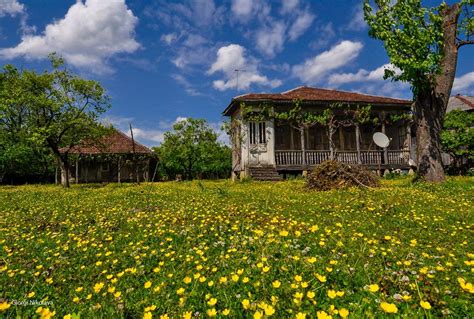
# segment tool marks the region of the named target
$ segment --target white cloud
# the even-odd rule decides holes
[[[169,45],[178,39],[178,38],[177,34],[173,32],[174,33],[164,34],[162,35],[160,39]]]
[[[312,14],[307,10],[305,10],[299,15],[291,26],[288,33],[290,40],[295,40],[301,36],[311,25],[312,24],[315,17],[313,14]]]
[[[363,6],[362,4],[358,4],[353,10],[352,17],[347,27],[348,30],[356,31],[360,31],[366,28],[367,27],[367,23],[365,21],[364,17]]]
[[[299,5],[299,0],[282,0],[282,10],[281,8],[282,13],[287,13],[292,11],[298,7]]]
[[[395,71],[397,74],[400,71],[391,64],[389,63],[370,71],[362,69],[355,73],[344,73],[334,74],[329,77],[329,84],[334,85],[338,85],[355,82],[380,81],[384,81],[383,77],[386,69]]]
[[[319,81],[330,71],[341,67],[349,63],[358,56],[363,46],[362,43],[345,40],[334,46],[330,49],[314,57],[307,60],[301,64],[293,66],[292,73],[303,82],[311,84]]]
[[[463,93],[470,88],[472,89],[472,92],[474,92],[474,72],[470,72],[458,77],[456,77],[453,84],[453,93],[458,93],[462,94]]]
[[[14,16],[18,14],[23,14],[25,9],[23,4],[20,3],[16,0],[0,0],[0,17],[2,17],[7,15]]]
[[[70,7],[64,18],[47,25],[42,35],[24,35],[20,44],[15,47],[0,50],[0,56],[7,59],[22,56],[29,59],[38,59],[45,58],[50,52],[56,52],[61,55],[71,64],[77,67],[82,67],[98,73],[111,71],[107,60],[117,54],[135,52],[140,46],[134,37],[134,30],[138,20],[128,8],[124,0],[88,0],[84,2],[80,0]]]
[[[229,44],[231,45],[221,47],[217,52],[217,58],[207,73],[211,75],[217,72],[222,72],[224,75],[224,79],[213,81],[213,87],[221,91],[233,88],[237,88],[237,75],[235,71],[236,69],[241,70],[238,75],[238,89],[248,89],[253,83],[274,88],[282,84],[280,80],[271,80],[260,74],[257,67],[258,61],[252,58],[247,58],[246,56],[245,48],[236,44]]]
[[[351,87],[351,91],[367,94],[397,98],[411,99],[413,96],[408,83],[397,81],[398,82],[391,81],[385,80],[387,81],[371,82],[364,83],[358,87]]]
[[[250,16],[255,12],[253,12],[254,6],[254,0],[233,0],[232,3],[231,9],[233,13],[234,14],[239,18],[246,18]]]
[[[316,26],[315,30],[319,37],[315,37],[313,41],[309,43],[309,47],[314,50],[319,50],[319,49],[327,47],[330,43],[332,43],[336,35],[332,22],[322,25]]]
[[[333,87],[337,87],[351,83],[351,90],[368,94],[381,95],[390,97],[405,98],[411,98],[410,85],[404,82],[385,80],[383,78],[386,69],[392,70],[399,74],[400,70],[392,65],[390,62],[370,71],[364,69],[360,69],[355,73],[341,73],[333,74],[329,77],[328,84]]]
[[[171,76],[177,83],[181,85],[188,94],[192,96],[200,96],[204,95],[204,94],[197,90],[195,86],[184,77],[183,75],[179,74],[172,74]]]
[[[137,128],[133,128],[134,138],[136,138],[139,142],[144,140],[144,144],[150,145],[150,141],[156,144],[158,144],[162,143],[164,139],[164,135],[165,131],[160,130],[148,129],[144,129],[136,127]],[[130,135],[130,131],[126,132],[129,137]]]
[[[269,25],[258,30],[256,34],[256,41],[257,49],[269,57],[273,57],[276,53],[282,51],[285,40],[285,35],[286,27],[284,23],[276,21]]]
[[[181,121],[184,121],[188,119],[188,117],[183,116],[179,116],[172,120],[164,120],[158,121],[157,125],[153,126],[141,125],[133,125],[133,130],[134,138],[139,142],[150,147],[155,146],[160,144],[164,141],[165,133],[173,130],[173,125]],[[216,133],[218,137],[218,141],[222,143],[229,144],[229,142],[227,134],[221,130],[223,122],[208,122],[209,127]],[[122,130],[126,134],[130,137],[129,121],[127,121],[126,125],[120,124],[114,124],[117,128]]]

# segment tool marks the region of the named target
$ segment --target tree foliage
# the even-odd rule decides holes
[[[441,139],[444,150],[458,160],[463,157],[469,158],[470,160],[474,160],[474,112],[467,112],[460,110],[453,110],[446,115],[444,123],[444,129],[441,135]]]
[[[218,142],[217,135],[204,119],[198,119],[188,118],[188,119],[175,123],[172,131],[165,132],[163,144],[153,149],[158,155],[161,174],[171,179],[175,178],[180,175],[187,179],[200,178],[212,178],[227,177],[231,170],[231,151],[229,147]]]
[[[51,57],[52,70],[39,73],[32,70],[19,70],[12,66],[6,66],[1,75],[2,83],[1,88],[2,96],[0,110],[2,117],[1,127],[3,138],[12,145],[24,145],[40,149],[46,149],[55,156],[61,167],[63,186],[69,186],[69,165],[68,152],[79,143],[84,140],[94,140],[108,131],[98,122],[98,117],[110,106],[109,99],[101,85],[96,81],[86,80],[72,73],[66,68],[62,59],[52,53]]]
[[[423,7],[421,0],[400,0],[396,1],[386,0],[365,1],[364,5],[365,19],[370,27],[369,36],[382,40],[390,61],[398,70],[387,68],[385,72],[385,78],[391,78],[397,81],[402,81],[410,83],[415,94],[422,88],[429,88],[435,85],[436,77],[442,70],[442,65],[444,54],[444,44],[443,17],[440,13],[448,7],[444,1],[438,6],[427,8]],[[463,0],[461,4],[462,15],[458,33],[458,45],[467,44],[473,35],[473,23],[472,10],[473,0]]]

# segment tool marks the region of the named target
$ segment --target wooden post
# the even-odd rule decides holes
[[[133,156],[134,160],[133,161],[135,166],[135,170],[137,182],[137,184],[140,184],[139,171],[138,163],[137,162],[135,152],[135,145],[133,131],[131,123],[130,124],[130,128],[132,143],[132,148]]]
[[[413,158],[412,154],[411,135],[411,122],[409,121],[408,120],[406,132],[407,136],[406,135],[407,141],[407,145],[409,153],[409,159],[411,159]]]
[[[388,164],[388,148],[384,146],[383,151],[384,164]],[[381,129],[383,134],[386,134],[385,117],[385,113],[383,113],[382,118],[382,125]]]
[[[117,173],[117,180],[120,185],[121,181],[121,157],[119,154],[118,159],[117,166],[118,164]]]
[[[145,178],[146,176],[146,182],[149,182],[150,181],[149,178],[150,162],[150,157],[147,162],[146,171]]]
[[[360,164],[362,163],[361,158],[360,141],[360,128],[358,123],[356,123],[355,126],[356,136],[355,134],[356,139],[356,143],[357,157],[358,164]]]
[[[77,185],[79,182],[79,159],[77,159],[76,162],[75,173],[76,181],[75,181]]]

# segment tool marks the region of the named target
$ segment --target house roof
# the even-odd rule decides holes
[[[356,104],[357,103],[364,103],[378,105],[403,106],[409,107],[412,103],[412,101],[372,95],[363,94],[354,92],[341,91],[329,89],[323,89],[303,86],[281,93],[250,93],[234,97],[228,107],[224,110],[223,115],[228,116],[232,113],[238,104],[237,102],[253,102],[257,101],[280,102],[289,102],[298,99],[309,102],[344,102]]]
[[[464,111],[474,111],[474,96],[464,96],[457,94],[459,95],[451,96],[449,99],[447,108],[447,112],[449,112],[455,109],[460,109]]]
[[[135,152],[141,154],[152,154],[153,152],[148,148],[141,144],[136,141],[133,143],[131,138],[124,133],[114,128],[111,133],[104,136],[96,142],[88,142],[86,141],[77,146],[76,146],[69,150],[69,154],[126,154]],[[60,150],[62,154],[67,150],[64,148]]]

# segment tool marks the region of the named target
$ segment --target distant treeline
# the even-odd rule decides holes
[[[69,151],[84,140],[91,141],[98,140],[111,130],[99,122],[100,116],[110,107],[109,98],[99,82],[80,78],[67,69],[62,58],[50,54],[52,69],[39,73],[33,70],[19,69],[11,65],[5,66],[0,72],[0,184],[50,183],[55,181],[55,172],[60,171],[62,186],[69,187],[70,158]],[[172,131],[165,133],[164,141],[160,147],[154,148],[158,159],[155,179],[167,179],[220,178],[227,177],[231,170],[231,153],[230,148],[217,140],[217,135],[205,120],[198,120],[190,118],[175,124]]]

